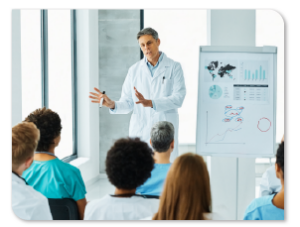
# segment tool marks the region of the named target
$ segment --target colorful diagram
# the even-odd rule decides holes
[[[224,111],[225,116],[227,117],[222,120],[224,122],[229,122],[233,120],[234,118],[234,121],[239,122],[243,122],[243,118],[240,116],[244,109],[245,108],[241,106],[237,108],[233,109],[234,108],[230,105],[226,105],[228,106],[225,106],[225,113]]]
[[[242,106],[235,108],[234,109],[232,105],[229,105],[225,106],[224,112],[225,118],[221,121],[227,125],[220,125],[220,128],[224,128],[225,129],[222,133],[217,133],[210,137],[208,137],[208,128],[209,130],[208,123],[208,111],[207,114],[207,129],[206,144],[217,144],[224,143],[228,134],[229,133],[238,132],[236,131],[242,130],[242,125],[244,121],[243,117],[241,115],[243,112],[245,108]],[[226,144],[244,144],[243,142],[239,141],[236,141],[232,142],[226,142]],[[228,123],[231,122],[230,124]]]
[[[208,66],[204,67],[208,70],[212,77],[212,81],[213,80],[218,76],[221,78],[223,78],[225,74],[226,75],[231,79],[233,78],[232,73],[231,75],[232,70],[236,69],[236,67],[229,64],[227,64],[224,66],[223,67],[223,63],[218,61],[211,61]]]
[[[215,99],[216,99],[220,98],[223,92],[222,91],[221,87],[217,85],[212,85],[209,89],[209,94],[210,98]]]
[[[267,118],[264,117],[262,118],[258,121],[257,127],[261,132],[265,132],[269,131],[269,128],[270,130],[272,124],[270,120]]]

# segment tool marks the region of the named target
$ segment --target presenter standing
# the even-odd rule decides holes
[[[91,97],[93,103],[99,103],[103,97],[103,106],[108,107],[111,114],[127,114],[133,110],[131,117],[129,129],[129,137],[139,137],[150,145],[150,133],[152,125],[159,121],[169,121],[175,126],[175,145],[170,159],[171,163],[178,155],[178,136],[179,120],[178,109],[182,106],[186,93],[185,81],[180,63],[174,61],[166,56],[163,52],[159,51],[160,40],[156,31],[151,28],[146,28],[137,33],[137,39],[145,57],[129,68],[128,73],[125,79],[122,89],[121,97],[119,101],[113,101],[106,95],[96,88],[94,88],[97,93],[90,91]]]

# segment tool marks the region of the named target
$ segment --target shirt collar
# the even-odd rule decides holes
[[[12,180],[19,182],[19,183],[28,185],[25,179],[21,177],[16,173],[13,171],[12,172]]]
[[[147,57],[145,57],[145,62],[146,60],[147,65],[149,65],[153,67],[155,67],[162,61],[164,53],[160,51],[159,52],[160,56],[158,60],[158,61],[155,66],[152,66],[151,63],[148,62]]]

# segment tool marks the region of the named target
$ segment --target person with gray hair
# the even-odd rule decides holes
[[[132,112],[129,128],[129,137],[138,137],[149,144],[150,138],[150,131],[153,124],[159,121],[168,121],[172,123],[175,129],[174,140],[175,138],[174,150],[171,156],[171,161],[176,159],[178,152],[178,134],[179,120],[178,109],[182,106],[186,93],[185,81],[181,64],[167,57],[159,48],[161,41],[157,32],[151,28],[145,28],[137,33],[137,39],[140,47],[145,57],[129,68],[128,73],[125,79],[122,89],[121,97],[118,102],[112,100],[102,91],[97,88],[93,88],[96,92],[90,92],[91,102],[98,103],[102,106],[108,107],[110,114],[127,114]]]
[[[136,193],[140,194],[149,195],[160,196],[162,191],[164,182],[171,164],[170,159],[171,154],[174,148],[174,135],[175,133],[173,124],[167,121],[161,121],[156,123],[152,126],[150,143],[154,151],[154,155],[153,157],[155,162],[154,167],[151,173],[151,177],[147,179],[145,183],[136,189]]]

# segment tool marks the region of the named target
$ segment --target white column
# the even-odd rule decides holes
[[[234,158],[212,157],[208,157],[207,160],[211,183],[212,197],[212,203],[213,211],[221,215],[228,220],[242,220],[246,208],[255,197],[255,158]],[[255,46],[255,41],[256,17],[255,10],[210,10],[208,13],[208,44],[214,46]]]
[[[78,158],[71,162],[71,163],[79,168],[86,184],[93,182],[99,177],[99,106],[96,104],[91,102],[89,98],[89,92],[93,91],[93,87],[97,87],[98,83],[98,10],[76,10],[76,39],[77,59],[76,63],[77,67],[77,110],[78,154]]]
[[[12,10],[12,122],[12,126],[16,125],[22,121],[22,86],[21,65],[21,25],[20,14],[21,14],[20,10]]]

